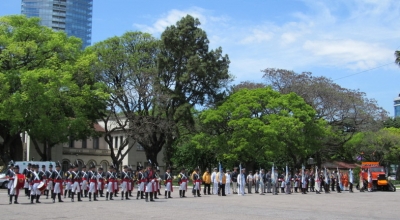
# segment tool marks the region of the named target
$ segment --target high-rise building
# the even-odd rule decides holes
[[[92,16],[93,0],[22,0],[21,9],[21,13],[29,17],[41,17],[41,25],[49,27],[55,30],[65,31],[68,36],[74,36],[80,38],[83,44],[83,48],[89,46],[91,43],[92,21]]]
[[[394,99],[394,116],[396,117],[400,117],[400,93],[398,97]]]

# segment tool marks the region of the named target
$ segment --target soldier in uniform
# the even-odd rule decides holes
[[[300,179],[300,174],[297,172],[294,176],[294,189],[295,193],[298,193],[298,189],[300,184],[299,185]]]
[[[254,176],[252,175],[252,171],[249,171],[249,173],[246,178],[246,182],[248,187],[248,193],[251,194],[252,194],[252,188],[254,181]]]
[[[149,195],[150,193],[150,201],[153,202],[154,202],[153,197],[154,193],[153,186],[154,188],[155,177],[155,173],[152,167],[151,163],[149,163],[146,170],[143,174],[146,181],[145,184],[145,199],[147,203],[148,201]]]
[[[128,193],[128,191],[129,191],[132,178],[129,173],[127,164],[123,167],[123,171],[121,173],[121,181],[122,179],[121,188],[121,200],[125,199],[124,198],[124,194],[126,200],[130,200]]]
[[[165,191],[165,199],[169,198],[173,198],[171,196],[171,192],[173,192],[172,180],[173,180],[172,174],[170,172],[170,168],[167,168],[167,170],[165,174],[164,175]]]
[[[217,168],[214,168],[214,170],[212,174],[211,175],[211,181],[213,184],[213,195],[216,195],[218,191],[218,182],[216,180]]]
[[[7,185],[8,195],[10,195],[10,191],[13,185],[13,181],[15,177],[14,170],[14,165],[12,161],[11,161],[8,166],[8,169],[5,175],[9,180]]]
[[[226,194],[231,194],[231,190],[230,183],[232,182],[231,178],[231,174],[229,169],[228,168],[226,175],[225,173],[226,179],[225,190]]]
[[[51,176],[53,172],[53,166],[51,163],[49,166],[49,170],[45,171],[45,174],[48,182],[47,183],[46,192],[47,190],[46,195],[46,199],[48,199],[49,193],[50,191],[51,195],[51,198],[53,198],[53,193],[54,183],[52,178],[51,177]]]
[[[259,193],[259,187],[260,183],[259,172],[260,171],[256,170],[254,176],[253,174],[254,182],[255,193]]]
[[[37,164],[33,166],[33,170],[31,178],[31,181],[30,181],[32,185],[31,196],[31,204],[33,204],[34,199],[36,199],[36,203],[42,203],[38,200],[40,199],[41,192],[38,188],[39,185],[43,179],[43,174],[42,172],[38,172],[39,166],[38,164]]]
[[[195,170],[192,175],[193,181],[193,194],[196,198],[196,193],[198,197],[201,197],[200,193],[201,187],[201,178],[199,174],[199,168],[195,168]]]
[[[155,194],[155,198],[158,199],[157,194],[159,195],[163,195],[160,193],[161,185],[161,179],[162,181],[160,174],[160,170],[158,166],[157,167],[155,174],[155,181],[156,185],[155,183],[156,187],[155,188],[156,192]]]
[[[113,200],[113,198],[112,198],[115,191],[114,186],[114,184],[117,180],[117,176],[116,178],[114,171],[113,173],[114,167],[112,164],[109,168],[109,169],[106,174],[107,189],[106,196],[106,200]]]
[[[128,168],[128,173],[131,178],[128,191],[129,193],[129,197],[133,197],[132,194],[132,193],[134,186],[135,176],[131,167],[130,165]]]
[[[12,204],[12,199],[14,196],[14,204],[19,204],[18,201],[19,189],[14,187],[14,181],[18,181],[19,180],[15,179],[17,174],[21,174],[19,172],[19,166],[17,165],[16,164],[13,168],[13,172],[8,176],[9,178],[9,182],[11,182],[10,194],[9,197],[10,197],[9,204]]]
[[[232,187],[233,194],[238,194],[237,190],[238,180],[237,181],[238,175],[238,168],[236,167],[235,166],[234,170],[231,175]]]
[[[40,176],[41,175],[43,180],[42,180],[47,186],[48,182],[48,179],[46,173],[46,166],[44,165],[42,165],[42,170],[39,171]],[[47,196],[46,199],[48,199],[48,192],[49,191],[45,190],[43,191],[45,192],[42,194]],[[46,188],[47,190],[47,187]]]
[[[244,196],[245,192],[246,177],[245,176],[245,168],[242,168],[240,172],[240,174],[238,174],[238,178],[237,178],[239,186],[239,190],[238,195]]]
[[[24,169],[22,173],[25,177],[25,181],[24,185],[25,193],[26,196],[30,197],[30,185],[29,181],[31,177],[31,168],[32,164],[30,163],[28,163],[27,168]]]
[[[72,197],[71,196],[72,182],[71,178],[71,174],[73,170],[74,166],[71,164],[70,163],[69,170],[64,174],[65,180],[65,185],[64,198],[66,198],[67,194],[68,191],[68,198]]]
[[[98,180],[98,176],[95,170],[95,165],[93,164],[90,165],[90,169],[87,173],[87,177],[89,181],[89,188],[88,192],[89,196],[89,201],[91,201],[91,198],[93,194],[93,200],[95,201],[99,201],[97,200],[98,192],[97,188]]]
[[[185,193],[187,189],[187,177],[185,173],[185,168],[182,168],[181,171],[178,176],[179,190],[179,194],[181,198],[186,198]]]
[[[104,195],[103,191],[105,187],[105,173],[103,172],[103,168],[101,167],[97,169],[99,170],[98,171],[96,175],[97,177],[97,191],[99,192],[100,196],[100,197],[104,197]]]
[[[88,176],[86,171],[87,167],[85,164],[83,164],[81,174],[82,178],[81,187],[81,197],[88,197]]]
[[[74,169],[71,173],[70,180],[71,178],[71,201],[74,202],[74,195],[77,194],[78,200],[76,201],[80,202],[82,201],[81,198],[81,190],[80,185],[82,181],[82,174],[78,169],[78,165],[77,163],[74,167]]]
[[[61,200],[61,196],[63,192],[63,172],[61,171],[61,167],[60,163],[56,163],[56,170],[53,171],[50,177],[53,181],[54,185],[53,189],[52,196],[53,203],[55,203],[55,198],[57,194],[58,196],[58,201],[60,202],[64,202]]]
[[[144,192],[145,188],[146,180],[143,174],[143,166],[142,168],[139,164],[138,169],[137,175],[138,185],[137,199],[138,201],[140,195],[140,199],[144,199]]]
[[[332,171],[331,175],[330,179],[331,177],[331,190],[332,192],[335,191],[335,186],[336,178],[335,171]]]

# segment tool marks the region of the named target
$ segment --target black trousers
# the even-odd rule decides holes
[[[220,195],[222,189],[222,196],[223,196],[227,195],[225,193],[225,184],[219,184],[218,191],[218,195]]]
[[[204,186],[204,192],[203,190],[204,195],[206,195],[206,191],[208,194],[212,194],[210,192],[210,185],[212,184],[209,184],[205,183]],[[206,190],[207,187],[207,191]]]

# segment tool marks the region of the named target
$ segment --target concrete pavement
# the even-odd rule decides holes
[[[173,199],[164,199],[164,191],[156,202],[147,202],[131,197],[129,201],[123,200],[119,197],[112,201],[105,201],[104,197],[97,202],[89,202],[87,198],[83,198],[83,202],[72,202],[67,198],[64,203],[52,203],[51,199],[41,196],[41,204],[30,204],[26,196],[20,196],[18,205],[9,205],[7,191],[3,189],[0,192],[0,218],[9,220],[14,219],[18,220],[23,219],[83,219],[87,220],[94,219],[175,219],[203,219],[216,219],[220,220],[245,219],[251,220],[264,219],[362,219],[399,219],[400,194],[395,192],[383,192],[361,193],[357,191],[352,194],[347,192],[316,195],[314,192],[304,195],[297,193],[290,195],[280,194],[276,196],[271,195],[247,194],[245,196],[229,195],[225,197],[214,195],[204,195],[200,198],[191,196],[191,189],[186,194],[187,198],[179,198],[179,191],[175,189],[172,195]]]

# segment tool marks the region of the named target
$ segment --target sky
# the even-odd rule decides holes
[[[268,68],[277,68],[291,70],[298,72],[311,72],[316,76],[324,76],[331,79],[342,87],[362,91],[370,99],[375,99],[392,117],[394,113],[393,100],[400,95],[400,67],[394,63],[394,52],[400,49],[400,5],[397,0],[250,0],[203,0],[199,1],[189,0],[94,0],[93,7],[92,44],[114,36],[119,36],[128,31],[140,31],[147,32],[158,38],[166,27],[174,24],[188,13],[200,20],[202,29],[206,31],[210,42],[210,48],[221,47],[231,60],[230,73],[235,76],[235,84],[243,81],[264,82],[261,70]],[[21,0],[0,0],[0,16],[15,14],[20,14]]]

